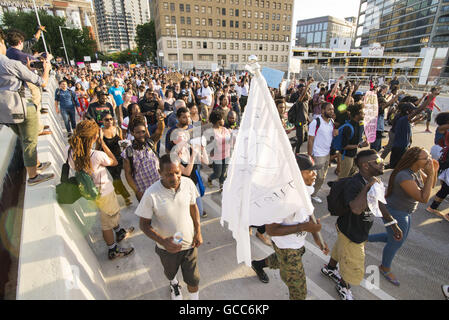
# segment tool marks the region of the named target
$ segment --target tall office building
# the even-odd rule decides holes
[[[355,22],[356,18],[354,17],[349,17],[344,20],[329,16],[324,16],[322,17],[313,18],[298,21],[296,27],[296,35],[295,46],[305,47],[326,48],[331,48],[331,39],[336,42],[336,39],[344,39],[348,44],[349,50],[354,36],[356,24]]]
[[[222,68],[226,70],[243,70],[249,55],[258,55],[260,66],[268,66],[285,71],[287,70],[291,38],[291,29],[293,10],[293,0],[264,1],[260,0],[198,0],[190,1],[184,0],[176,1],[152,0],[151,5],[155,23],[159,63],[164,66],[173,67],[178,66],[178,53],[180,68],[187,69],[208,70]]]
[[[428,47],[447,47],[449,40],[449,0],[399,0],[395,1],[387,0],[361,0],[358,20],[356,46],[366,47],[374,43],[379,43],[385,47],[385,52],[415,52],[419,53],[421,48]]]
[[[434,84],[446,82],[449,75],[449,0],[361,0],[356,35],[356,46],[366,47],[378,42],[385,48],[385,52],[406,53],[412,53],[432,58],[430,63],[424,69],[424,75],[420,81],[420,85],[428,81]]]
[[[99,37],[102,51],[109,52],[120,51],[130,49],[134,49],[136,45],[135,41],[137,25],[146,23],[150,21],[149,0],[93,0],[97,19]]]

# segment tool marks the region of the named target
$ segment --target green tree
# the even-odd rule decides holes
[[[148,23],[143,24],[136,27],[136,35],[135,42],[136,40],[138,50],[142,53],[142,57],[149,60],[154,62],[156,56],[157,46],[156,39],[156,35],[154,21],[152,20]]]
[[[81,29],[62,29],[68,56],[71,59],[82,61],[84,56],[93,56],[96,51],[96,42],[91,38],[87,28]],[[41,24],[46,27],[45,39],[47,44],[47,50],[55,56],[65,57],[61,38],[59,30],[59,26],[64,26],[66,22],[65,18],[57,17],[51,15],[40,9],[39,14]],[[5,30],[12,29],[18,29],[25,33],[28,39],[34,36],[38,25],[36,16],[34,12],[8,12],[4,14],[1,27]],[[40,39],[34,48],[40,52],[44,51],[43,41]]]

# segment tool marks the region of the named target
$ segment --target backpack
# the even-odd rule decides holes
[[[333,182],[329,182],[328,184],[330,187],[330,192],[328,196],[327,195],[328,210],[331,216],[342,216],[346,214],[350,210],[349,206],[344,204],[344,192],[346,183],[353,177],[346,177]]]
[[[100,197],[100,193],[98,189],[95,185],[92,178],[89,174],[82,170],[77,172],[76,171],[75,177],[78,184],[78,188],[81,196],[87,199],[88,200],[96,200]]]
[[[343,151],[342,155],[342,157],[343,159],[346,152],[346,150],[343,150],[343,149],[342,144],[343,135],[343,131],[345,127],[349,127],[351,130],[350,140],[351,139],[352,139],[354,135],[354,128],[350,123],[348,120],[343,125],[338,128],[338,134],[337,136],[333,138],[331,147],[335,150],[340,151],[340,153]]]
[[[288,114],[288,122],[289,122],[296,125],[297,112],[296,108],[296,104],[295,104],[289,109]]]

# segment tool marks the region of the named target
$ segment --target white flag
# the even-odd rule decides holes
[[[252,80],[248,101],[239,131],[224,185],[222,203],[222,213],[221,224],[224,225],[224,221],[228,221],[228,226],[237,242],[237,263],[245,262],[249,267],[251,262],[251,254],[249,234],[249,225],[260,226],[265,224],[280,223],[287,217],[295,213],[295,220],[302,221],[309,215],[313,214],[313,206],[304,183],[288,138],[282,126],[279,115],[265,80],[258,72]]]

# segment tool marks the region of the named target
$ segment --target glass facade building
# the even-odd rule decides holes
[[[353,38],[355,30],[355,23],[353,22],[356,18],[351,17],[344,20],[339,19],[329,16],[315,18],[297,21],[295,46],[306,47],[325,48],[329,48],[331,38]]]
[[[385,52],[392,52],[419,53],[422,47],[447,47],[449,40],[449,0],[361,0],[359,15],[357,26],[355,47],[364,47],[369,46],[374,43],[379,43],[385,47]]]

